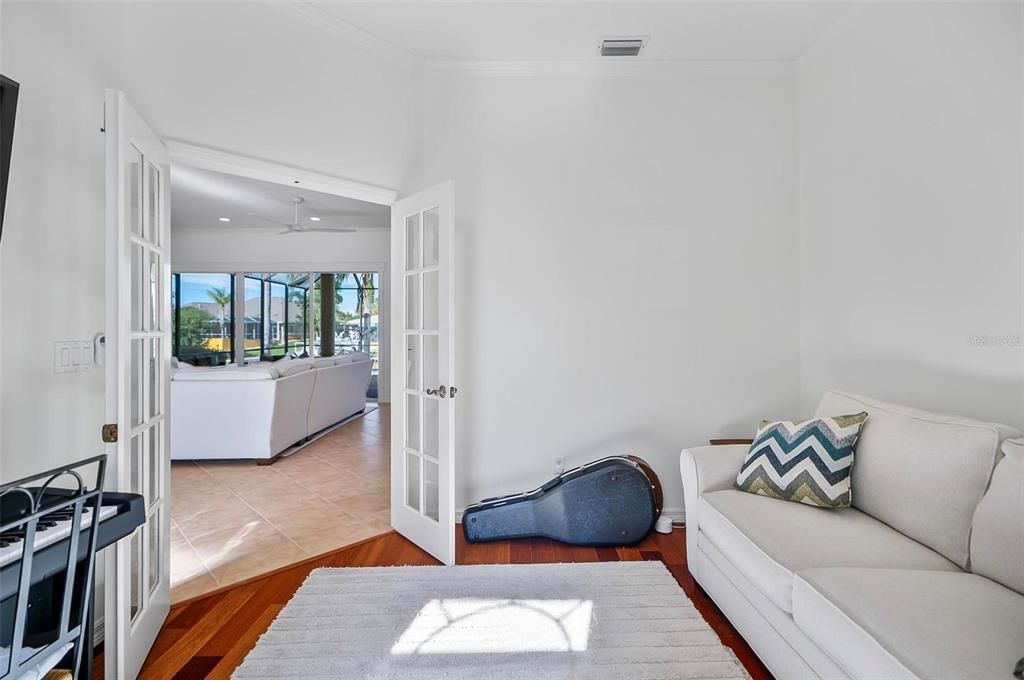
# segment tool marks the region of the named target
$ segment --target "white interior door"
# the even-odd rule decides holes
[[[453,184],[448,182],[398,201],[392,208],[392,289],[391,523],[396,530],[446,564],[455,563],[454,478],[454,431],[456,380],[454,359]]]
[[[117,543],[105,556],[105,669],[107,678],[135,678],[169,610],[169,426],[167,410],[170,399],[170,218],[169,185],[170,159],[166,148],[120,92],[108,90],[105,109],[107,202],[106,393],[107,423],[117,425],[117,442],[109,445],[108,489],[144,494],[148,520],[128,538]]]

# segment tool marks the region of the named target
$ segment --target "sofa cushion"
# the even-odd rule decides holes
[[[796,576],[793,599],[795,623],[847,671],[852,678],[891,678],[1010,679],[1013,666],[1024,652],[1024,597],[976,574],[909,570],[833,568],[802,571]]]
[[[311,364],[313,368],[321,368],[332,367],[335,365],[335,361],[333,357],[321,357],[319,358],[313,359]]]
[[[343,355],[349,357],[352,362],[356,362],[369,360],[373,359],[369,354],[359,351],[352,351],[354,352],[349,352]]]
[[[253,363],[235,367],[232,370],[248,371],[253,372],[262,372],[267,374],[272,378],[278,378],[280,375],[279,369],[272,363],[268,362],[253,362]]]
[[[277,366],[281,378],[286,377],[307,371],[312,370],[313,366],[311,360],[307,359],[297,359],[286,362],[278,362]]]
[[[1018,440],[1007,440],[1002,446],[1004,457],[997,465],[992,477],[990,486],[979,504],[974,517],[971,539],[970,563],[972,572],[988,577],[1024,595],[1024,439]]]
[[[868,411],[869,417],[861,431],[852,478],[855,507],[942,554],[963,568],[967,568],[969,535],[974,512],[986,488],[998,455],[1000,441],[1020,434],[1009,427],[952,416],[941,415],[840,392],[826,392],[816,410],[819,415]]]
[[[868,413],[862,412],[857,414],[818,418],[803,422],[781,421],[762,421],[737,476],[736,485],[740,490],[781,499],[822,507],[849,507],[851,503],[850,477],[857,438]]]
[[[334,365],[343,365],[348,364],[353,362],[351,355],[345,354],[341,354],[333,357]]]
[[[247,368],[226,367],[211,368],[188,370],[178,370],[173,377],[174,382],[211,382],[234,381],[254,381],[271,380],[277,377],[267,370],[255,370]]]
[[[959,571],[956,565],[929,549],[854,508],[822,509],[751,494],[736,490],[723,490],[704,494],[698,502],[699,528],[706,536],[755,586],[784,611],[793,612],[792,591],[794,573],[805,568],[850,566]]]

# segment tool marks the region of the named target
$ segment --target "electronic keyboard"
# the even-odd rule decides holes
[[[67,554],[73,518],[70,509],[63,509],[38,519],[33,549],[32,585],[67,569]],[[100,550],[129,535],[145,521],[145,504],[143,496],[136,494],[108,492],[102,495],[100,509],[96,550]],[[0,601],[16,594],[21,559],[24,549],[24,531],[0,534]],[[16,501],[16,497],[5,496],[0,504],[0,524],[7,523],[25,511]],[[81,533],[78,545],[79,559],[84,559],[88,551],[92,508],[85,507],[82,512],[81,525],[86,527]],[[43,506],[48,496],[55,500],[70,493],[61,489],[52,489],[45,492]]]
[[[37,552],[42,549],[70,536],[74,512],[72,508],[62,508],[38,519],[32,552]],[[25,531],[21,529],[0,533],[0,568],[21,559],[24,549]],[[117,507],[110,505],[101,505],[99,518],[101,522],[117,514]],[[87,507],[82,510],[79,526],[84,528],[90,526],[93,509]]]

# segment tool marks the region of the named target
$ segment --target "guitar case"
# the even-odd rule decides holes
[[[569,470],[532,491],[484,500],[466,508],[462,522],[466,541],[473,543],[527,537],[544,537],[570,544],[584,546],[622,546],[637,543],[651,531],[662,510],[663,496],[660,483],[655,473],[645,461],[636,456],[612,456]]]

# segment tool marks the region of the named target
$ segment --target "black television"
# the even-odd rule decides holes
[[[11,160],[15,119],[18,98],[19,84],[0,74],[0,238],[2,238],[4,215]]]

